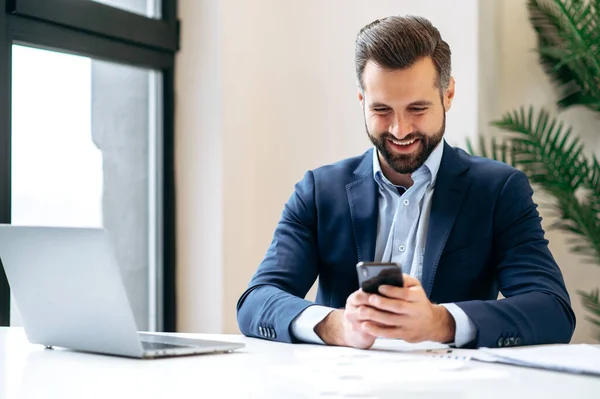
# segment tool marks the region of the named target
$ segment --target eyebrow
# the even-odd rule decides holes
[[[421,106],[421,107],[426,106],[431,106],[433,103],[431,101],[423,100],[419,100],[408,104],[408,107]],[[388,105],[383,103],[376,102],[369,105],[370,108],[392,108]]]

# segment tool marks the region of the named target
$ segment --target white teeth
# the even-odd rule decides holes
[[[393,143],[397,145],[406,146],[407,146],[415,142],[416,140],[417,139],[413,139],[409,141],[403,141],[393,140],[389,140]]]

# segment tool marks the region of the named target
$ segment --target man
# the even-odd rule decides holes
[[[370,23],[359,32],[356,42],[356,70],[367,133],[375,148],[362,155],[307,172],[286,205],[268,251],[237,306],[239,327],[244,335],[286,342],[309,342],[369,349],[378,337],[403,339],[409,342],[434,341],[464,347],[496,347],[570,342],[576,322],[561,273],[550,253],[528,180],[523,173],[502,163],[471,156],[444,143],[445,113],[450,109],[455,92],[455,83],[451,75],[451,51],[434,26],[421,17],[390,17]],[[404,268],[404,287],[382,286],[379,294],[368,294],[359,289],[355,265],[360,261],[397,262]],[[319,288],[315,304],[303,298],[319,275]],[[497,300],[500,291],[506,299]]]

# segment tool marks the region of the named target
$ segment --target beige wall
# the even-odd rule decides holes
[[[177,93],[177,123],[178,327],[181,331],[216,332],[237,332],[235,304],[265,252],[282,209],[296,182],[307,169],[360,153],[369,147],[357,99],[353,66],[353,43],[356,32],[362,25],[378,17],[393,14],[421,14],[431,19],[440,29],[453,50],[454,74],[457,81],[457,98],[448,116],[447,139],[452,144],[462,145],[466,136],[472,137],[479,131],[492,135],[488,121],[519,105],[542,105],[553,108],[554,92],[531,50],[535,45],[535,36],[528,22],[524,0],[430,0],[426,1],[396,0],[307,0],[300,2],[273,0],[180,0],[180,17],[182,21],[182,49],[178,58]],[[547,234],[551,248],[564,273],[570,292],[600,286],[600,267],[585,265],[565,248],[565,234],[552,231]],[[593,149],[600,149],[595,134],[592,114],[577,110],[566,113],[565,118],[584,128],[578,130]],[[573,342],[591,342],[591,326],[585,320],[577,295],[571,294],[579,322]],[[544,218],[545,227],[552,220]]]
[[[497,77],[495,91],[491,91],[484,99],[487,107],[496,108],[492,113],[497,117],[522,105],[526,106],[533,105],[555,111],[556,96],[550,81],[543,71],[534,52],[530,51],[536,47],[536,36],[528,20],[526,0],[488,0],[498,2],[497,6],[499,10],[497,23],[498,27],[497,42],[487,42],[498,49],[499,55],[495,73]],[[592,325],[584,319],[586,314],[581,307],[579,296],[575,294],[578,289],[589,290],[594,287],[600,287],[600,267],[596,265],[584,264],[579,257],[570,253],[566,245],[567,234],[557,231],[549,231],[547,227],[553,222],[547,212],[542,211],[543,221],[550,244],[550,248],[562,269],[577,317],[577,328],[572,342],[593,342],[594,338]],[[561,118],[574,126],[574,132],[582,137],[590,150],[598,154],[600,139],[597,116],[585,110],[575,109],[561,114]],[[548,197],[536,193],[536,202],[548,201]]]
[[[178,328],[182,331],[238,332],[234,306],[265,253],[284,205],[295,184],[307,169],[361,153],[369,148],[357,97],[353,64],[354,37],[360,27],[376,18],[393,14],[421,14],[428,17],[440,28],[454,53],[457,98],[448,117],[447,139],[453,143],[461,143],[466,135],[474,135],[477,129],[477,9],[475,0],[461,0],[461,8],[448,1],[379,0],[375,1],[309,0],[295,2],[275,0],[181,0],[182,49],[178,58],[176,105],[177,109],[177,184]]]
[[[176,85],[176,136],[175,141],[176,149],[175,162],[176,182],[177,298],[178,331],[222,332],[223,316],[222,298],[224,290],[223,279],[223,188],[222,121],[221,115],[222,97],[219,33],[220,15],[219,2],[210,0],[185,0],[180,2],[180,13],[183,25],[181,33],[181,50],[177,58]]]

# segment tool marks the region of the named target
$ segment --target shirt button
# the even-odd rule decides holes
[[[398,248],[398,249],[400,252],[404,252],[405,251],[405,247],[404,245],[400,245]]]
[[[404,205],[407,206],[409,205],[409,201],[408,199],[404,199],[403,202]]]

